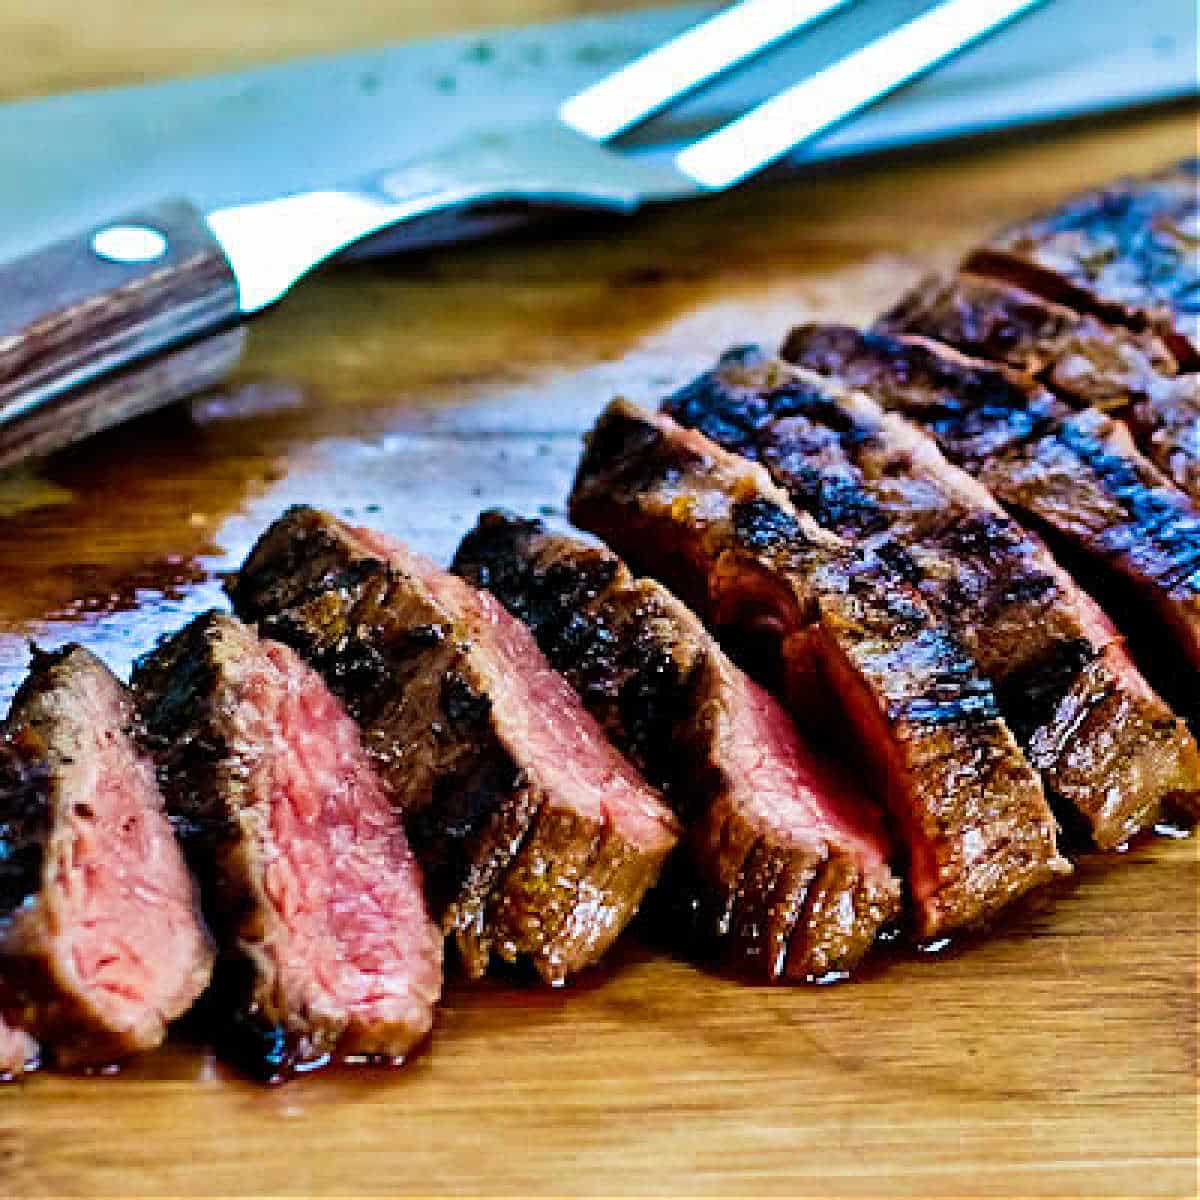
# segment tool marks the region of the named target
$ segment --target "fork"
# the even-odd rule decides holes
[[[830,17],[857,0],[742,0],[567,100],[547,119],[504,131],[484,129],[419,160],[392,167],[341,188],[313,191],[201,213],[182,199],[162,202],[0,266],[0,467],[31,453],[44,453],[212,381],[240,343],[229,331],[276,302],[315,267],[373,235],[418,218],[502,204],[630,213],[648,204],[673,202],[725,190],[1036,7],[1046,0],[945,0],[685,147],[666,163],[623,151],[612,144],[620,135],[735,66],[748,62],[779,41]]]

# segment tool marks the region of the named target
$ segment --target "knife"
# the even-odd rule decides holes
[[[30,144],[43,148],[35,162],[24,161],[0,201],[0,255],[8,255],[95,220],[96,211],[116,211],[177,190],[207,207],[322,186],[391,157],[419,156],[431,143],[472,127],[485,112],[490,126],[519,125],[614,66],[694,22],[704,10],[686,9],[591,20],[475,38],[450,39],[227,76],[9,106],[0,127],[0,164],[26,157]],[[1014,28],[839,129],[810,142],[789,166],[1130,104],[1175,98],[1195,92],[1195,32],[1171,0],[1145,0],[1136,31],[1096,10],[1117,11],[1111,0],[1057,0]],[[723,122],[791,79],[808,75],[896,19],[902,4],[856,6],[855,22],[830,23],[757,66],[710,89],[650,125],[637,142],[654,146],[658,154]],[[189,229],[181,211],[171,233],[185,249],[193,237],[196,316],[203,323],[203,304],[231,300],[205,273],[216,266],[199,254],[203,231]],[[444,221],[365,248],[371,252],[487,231]],[[389,113],[424,110],[433,104],[438,121],[385,121]],[[81,208],[83,195],[98,208]]]

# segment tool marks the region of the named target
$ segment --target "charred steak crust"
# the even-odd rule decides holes
[[[636,577],[605,547],[547,533],[541,523],[500,512],[486,512],[458,548],[453,569],[478,586],[486,587],[529,626],[552,664],[563,673],[612,739],[662,789],[687,831],[684,852],[674,858],[664,905],[673,915],[691,910],[687,939],[695,948],[745,973],[771,978],[803,979],[850,971],[898,909],[899,886],[887,867],[887,841],[865,797],[861,831],[842,830],[835,810],[828,819],[814,806],[841,800],[821,791],[828,778],[830,791],[843,782],[812,759],[782,711],[730,662],[696,617],[658,583]]]
[[[994,360],[1033,376],[1077,407],[1095,406],[1123,419],[1132,431],[1139,447],[1164,474],[1195,500],[1200,499],[1200,374],[1177,375],[1177,363],[1165,344],[1152,334],[1106,324],[1090,314],[1081,314],[1002,282],[960,274],[948,280],[926,279],[873,326],[876,333],[928,337],[976,357]]]
[[[1095,408],[1076,413],[1025,376],[1000,366],[969,359],[948,348],[921,338],[895,338],[839,326],[809,325],[793,330],[782,349],[783,358],[867,392],[886,408],[904,414],[932,435],[946,456],[979,479],[1005,506],[1047,533],[1055,550],[1080,567],[1101,572],[1107,585],[1135,597],[1134,605],[1155,611],[1186,665],[1173,679],[1163,678],[1191,714],[1200,701],[1194,677],[1200,662],[1200,510],[1137,451],[1125,427]]]
[[[262,641],[237,619],[215,611],[201,616],[137,663],[133,683],[143,714],[145,743],[153,752],[169,810],[200,882],[206,913],[222,950],[208,1010],[219,1024],[224,1048],[255,1073],[275,1080],[331,1057],[399,1061],[428,1034],[440,986],[442,938],[424,913],[420,877],[351,722],[315,674],[285,648]],[[299,854],[308,864],[308,880],[298,877]],[[289,897],[304,894],[304,904],[293,907]]]
[[[873,332],[895,336],[920,336],[939,341],[970,356],[995,361],[1040,379],[1056,392],[1082,405],[1096,405],[1110,410],[1124,407],[1130,394],[1142,394],[1151,380],[1175,375],[1179,367],[1167,346],[1156,335],[1113,325],[1000,280],[963,273],[944,279],[928,276],[874,323]]]
[[[30,741],[22,750],[12,739],[0,740],[0,922],[6,921],[29,897],[34,896],[40,887],[45,843],[50,831],[51,819],[47,797],[50,784],[50,773],[44,758]]]
[[[996,689],[1003,713],[1051,791],[1078,814],[1098,844],[1112,848],[1155,820],[1165,800],[1200,793],[1200,760],[1194,739],[1130,664],[1114,631],[1039,541],[1020,528],[973,479],[948,463],[926,436],[864,395],[851,392],[823,377],[772,359],[753,348],[739,348],[664,403],[663,411],[729,450],[765,465],[799,508],[811,514],[822,527],[876,553],[914,582],[936,615],[954,629]]]
[[[159,1045],[169,1023],[188,1009],[208,983],[214,955],[193,884],[167,820],[151,768],[134,743],[135,711],[127,690],[96,657],[77,645],[50,654],[34,650],[31,672],[18,691],[0,733],[0,975],[0,1008],[9,1022],[50,1048],[59,1066],[101,1065]]]
[[[1185,369],[1200,367],[1200,257],[1196,251],[1196,232],[1200,217],[1200,159],[1192,158],[1151,176],[1133,177],[1074,197],[1051,212],[1010,228],[968,256],[964,267],[973,272],[1014,282],[1047,297],[1135,329],[1149,328],[1164,339]]]
[[[373,755],[425,871],[432,909],[455,939],[468,972],[479,976],[493,953],[509,961],[527,958],[546,981],[559,983],[601,956],[635,912],[675,841],[674,821],[647,788],[641,798],[643,827],[636,833],[613,818],[607,797],[598,816],[587,815],[557,783],[535,729],[512,734],[513,702],[490,654],[498,634],[494,621],[469,619],[435,592],[428,576],[402,550],[313,509],[294,508],[266,532],[229,588],[237,611],[311,661],[362,724],[368,751]],[[598,732],[571,735],[595,743],[591,753],[626,791],[643,787]],[[551,703],[572,723],[587,716],[561,680]],[[516,671],[551,675],[532,640]],[[469,594],[468,584],[445,577]]]
[[[637,569],[647,570],[690,601],[716,627],[758,632],[772,640],[787,667],[788,685],[797,709],[836,697],[875,766],[894,821],[908,846],[917,929],[925,937],[984,919],[1017,895],[1069,868],[1055,848],[1055,827],[1040,784],[996,710],[992,689],[944,626],[937,622],[914,588],[877,558],[859,554],[796,510],[762,470],[670,420],[619,400],[611,404],[588,439],[570,502],[575,523],[604,538]]]

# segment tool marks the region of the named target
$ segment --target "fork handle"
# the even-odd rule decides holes
[[[157,353],[233,325],[240,315],[238,286],[229,263],[200,213],[187,202],[173,199],[116,219],[0,266],[0,429],[42,413],[64,394]]]

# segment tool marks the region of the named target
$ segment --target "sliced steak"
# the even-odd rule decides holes
[[[953,636],[935,619],[917,591],[876,557],[859,554],[797,510],[763,470],[672,421],[619,400],[610,405],[589,437],[570,502],[574,521],[607,540],[637,569],[651,572],[685,598],[716,627],[768,639],[783,664],[792,704],[807,715],[836,703],[860,742],[856,751],[873,764],[892,817],[909,851],[909,876],[917,933],[931,937],[986,918],[1021,893],[1069,867],[1056,850],[1054,824],[1039,781],[1001,718],[990,686]]]
[[[791,332],[783,348],[783,357],[869,393],[886,408],[903,413],[932,435],[946,456],[975,476],[1005,505],[1049,535],[1054,549],[1106,587],[1106,601],[1126,612],[1125,630],[1132,640],[1166,632],[1175,652],[1155,655],[1160,680],[1191,717],[1200,711],[1200,690],[1195,669],[1200,666],[1200,510],[1137,451],[1125,426],[1096,409],[1076,412],[1025,377],[1004,367],[969,359],[939,344],[916,338],[899,339],[838,326],[807,325]]]
[[[98,659],[80,647],[51,654],[35,653],[31,675],[19,690],[0,735],[0,1007],[9,1023],[36,1038],[62,1066],[100,1066],[161,1044],[169,1022],[188,1009],[209,981],[212,963],[212,945],[200,918],[194,885],[166,816],[151,764],[141,756],[130,734],[135,715],[129,693]]]
[[[1151,176],[1124,179],[1104,188],[1073,197],[1057,209],[1007,230],[966,259],[967,270],[1013,282],[1049,298],[1134,329],[1151,329],[1161,337],[1187,370],[1200,364],[1200,159],[1192,158]]]
[[[491,597],[378,533],[352,528],[313,508],[295,508],[266,531],[230,588],[238,612],[294,647],[320,671],[359,722],[392,801],[403,811],[411,840],[424,868],[433,909],[454,936],[469,973],[482,974],[492,952],[508,961],[527,958],[548,982],[558,983],[599,958],[631,918],[676,840],[677,824],[659,796],[614,749],[562,677],[549,666],[527,629]]]
[[[849,775],[801,740],[782,707],[729,660],[696,616],[658,583],[634,577],[615,554],[577,538],[550,534],[537,522],[489,511],[460,545],[453,568],[475,585],[486,588],[530,627],[551,664],[565,676],[612,740],[660,787],[686,830],[685,851],[672,877],[672,909],[693,912],[698,944],[736,969],[768,979],[813,979],[849,971],[868,950],[881,926],[898,913],[899,885],[888,866],[890,846],[876,810]]]
[[[1165,344],[1153,334],[1110,325],[1002,282],[963,274],[944,282],[928,278],[875,324],[875,332],[932,338],[970,355],[997,361],[1034,376],[1076,407],[1098,406],[1129,424],[1140,449],[1193,500],[1200,500],[1200,374],[1177,375],[1177,363]]]
[[[994,685],[1003,713],[1050,790],[1080,817],[1096,844],[1111,849],[1154,821],[1165,803],[1200,799],[1200,758],[1193,736],[1140,676],[1105,616],[1057,564],[1041,541],[1018,526],[975,479],[948,463],[929,437],[863,394],[840,387],[830,380],[745,348],[728,353],[718,365],[665,402],[663,411],[736,453],[764,464],[794,502],[827,529],[902,566],[938,617],[952,628]]]
[[[419,870],[352,718],[319,678],[290,648],[261,638],[232,616],[214,612],[198,618],[135,667],[134,685],[168,805],[201,886],[204,910],[221,949],[210,1004],[224,1047],[256,1074],[276,1080],[332,1059],[399,1062],[429,1033],[441,987],[443,937],[426,912]]]

